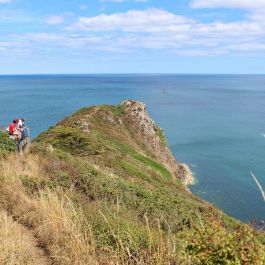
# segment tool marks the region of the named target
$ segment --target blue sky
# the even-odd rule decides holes
[[[79,73],[236,73],[245,73],[256,74],[265,73],[265,0],[88,0],[62,0],[58,1],[50,0],[0,0],[0,74]]]

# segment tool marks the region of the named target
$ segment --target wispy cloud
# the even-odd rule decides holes
[[[265,1],[263,0],[193,0],[192,2],[191,0],[190,6],[193,8],[237,8],[250,9],[254,9],[265,8]]]
[[[0,4],[4,4],[12,2],[12,0],[0,0]]]
[[[265,31],[264,22],[262,18],[263,11],[259,9],[256,13],[251,12],[245,20],[229,22],[202,22],[186,16],[182,16],[165,10],[154,8],[150,8],[145,10],[131,10],[124,12],[120,12],[109,14],[101,14],[96,16],[80,17],[74,22],[66,26],[69,20],[65,14],[57,15],[49,15],[44,18],[45,23],[53,25],[64,25],[51,32],[47,33],[43,32],[36,32],[20,34],[11,34],[6,38],[6,42],[10,43],[10,48],[2,44],[2,49],[6,49],[17,48],[17,43],[22,43],[22,49],[37,53],[48,48],[50,52],[56,52],[62,49],[84,53],[89,50],[118,53],[159,50],[169,52],[176,55],[191,56],[219,56],[225,54],[241,55],[252,54],[265,54]],[[75,19],[71,14],[71,20]]]
[[[81,30],[104,31],[115,31],[120,30],[130,32],[153,32],[174,31],[178,31],[184,27],[188,27],[192,24],[192,20],[160,9],[151,8],[146,10],[131,10],[124,13],[116,13],[109,15],[103,14],[93,17],[80,17],[78,21],[67,27],[67,29],[74,30]]]
[[[217,62],[230,59],[236,61],[235,57],[245,58],[250,57],[253,63],[262,65],[262,59],[265,55],[265,0],[186,0],[190,5],[183,5],[183,1],[173,1],[175,4],[158,1],[134,0],[109,0],[71,1],[66,5],[54,1],[53,11],[39,8],[37,1],[31,1],[26,5],[22,5],[23,1],[19,0],[0,0],[0,21],[1,29],[0,52],[0,61],[3,65],[3,57],[8,62],[12,59],[30,64],[31,60],[48,61],[52,58],[57,58],[59,62],[66,60],[71,56],[86,65],[85,56],[100,57],[110,61],[114,58],[120,58],[121,64],[142,64],[143,60],[147,63],[156,57],[159,61],[167,57],[172,65],[180,64],[180,60],[175,60],[180,56],[199,57],[201,58],[190,58],[186,61],[205,61],[209,60]],[[246,63],[242,68],[246,69],[250,65]],[[227,8],[237,8],[238,10],[227,10]],[[147,2],[148,4],[138,3],[136,2]]]
[[[209,54],[210,56],[233,52],[243,53],[254,52],[265,52],[265,29],[262,23],[252,17],[245,21],[204,23],[160,9],[151,8],[146,10],[132,10],[122,13],[106,14],[90,17],[81,17],[74,23],[67,27],[67,30],[75,32],[94,32],[94,34],[111,34],[113,45],[120,45],[123,49],[126,47],[131,50],[135,48],[164,49],[170,50],[176,54],[180,54],[194,56],[205,55]]]

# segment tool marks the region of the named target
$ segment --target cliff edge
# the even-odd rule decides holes
[[[163,131],[151,118],[148,114],[146,110],[146,105],[141,102],[131,100],[127,100],[123,102],[121,106],[124,106],[124,114],[123,119],[127,126],[137,138],[142,139],[146,149],[150,152],[154,154],[157,160],[166,167],[173,177],[179,178],[185,185],[189,185],[193,183],[194,179],[188,165],[177,162],[171,152],[169,148]]]

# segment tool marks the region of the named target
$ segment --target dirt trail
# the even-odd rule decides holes
[[[53,265],[52,258],[49,257],[34,234],[30,229],[14,220],[15,223],[19,226],[21,233],[21,238],[25,240],[30,248],[30,254],[32,258],[33,262],[34,265]]]

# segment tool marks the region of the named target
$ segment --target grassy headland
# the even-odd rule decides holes
[[[28,152],[22,158],[11,153],[2,157],[0,163],[0,232],[1,236],[0,249],[0,264],[37,264],[41,259],[44,264],[165,264],[265,264],[265,238],[263,233],[254,230],[249,226],[227,216],[210,204],[191,194],[183,184],[192,180],[184,166],[175,161],[167,146],[163,131],[146,114],[144,105],[136,102],[128,101],[119,106],[104,106],[85,108],[80,110],[40,135],[34,142]],[[8,231],[19,231],[26,229],[20,241]],[[28,238],[33,236],[38,245],[33,248],[29,248]],[[0,143],[0,147],[5,153],[13,150]]]

